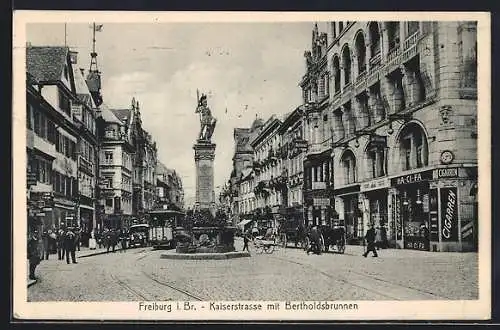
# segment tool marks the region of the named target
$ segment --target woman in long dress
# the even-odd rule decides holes
[[[95,231],[91,231],[91,236],[89,240],[89,249],[94,250],[96,249],[96,244]]]

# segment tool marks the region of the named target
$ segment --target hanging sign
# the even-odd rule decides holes
[[[457,206],[457,188],[441,188],[440,192],[441,194],[441,235],[443,241],[458,241],[458,229]]]

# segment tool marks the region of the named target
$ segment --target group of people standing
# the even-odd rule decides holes
[[[59,260],[66,260],[67,264],[71,263],[76,264],[76,250],[80,251],[80,244],[81,230],[77,227],[61,227],[58,231],[54,228],[48,230],[44,230],[41,235],[37,227],[29,229],[27,248],[28,247],[27,255],[29,262],[29,279],[36,280],[35,272],[36,268],[41,261],[49,259],[50,254],[57,254]]]

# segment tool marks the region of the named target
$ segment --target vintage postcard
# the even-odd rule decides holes
[[[291,320],[489,320],[491,308],[490,119],[490,14],[473,12],[383,12],[262,13],[246,12],[94,12],[18,11],[14,13],[13,191],[14,203],[13,317],[19,319],[60,320]]]

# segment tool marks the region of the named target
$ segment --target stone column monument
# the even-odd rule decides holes
[[[193,148],[195,152],[196,180],[196,204],[199,209],[209,209],[215,201],[213,200],[214,192],[214,162],[216,145],[212,143],[207,143],[199,142],[194,144]]]
[[[201,210],[211,209],[215,202],[214,197],[214,161],[216,144],[212,143],[211,138],[214,131],[217,120],[212,115],[210,109],[207,104],[207,96],[203,94],[198,100],[198,105],[195,112],[200,114],[200,132],[197,141],[193,146],[196,169],[196,204],[198,209]]]

